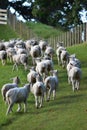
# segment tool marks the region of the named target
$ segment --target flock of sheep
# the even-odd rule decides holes
[[[25,42],[20,39],[14,39],[16,40],[11,40],[7,42],[4,42],[0,43],[0,59],[3,65],[7,64],[7,58],[13,65],[13,69],[11,70],[17,69],[18,72],[18,67],[21,63],[24,67],[24,71],[29,70],[29,72],[26,77],[28,82],[23,87],[19,87],[20,80],[21,79],[17,76],[11,79],[13,79],[13,83],[8,83],[3,85],[1,91],[3,99],[8,105],[8,109],[7,110],[6,115],[11,112],[12,112],[12,108],[15,103],[18,103],[18,107],[17,111],[19,112],[21,109],[21,103],[24,103],[24,112],[28,111],[27,110],[27,100],[30,92],[32,92],[35,98],[35,107],[37,108],[41,108],[43,105],[44,100],[49,101],[52,93],[53,97],[53,101],[55,99],[56,95],[56,90],[58,87],[59,83],[58,74],[58,70],[55,70],[54,67],[53,56],[55,52],[53,48],[44,40],[36,41],[38,40],[32,39],[25,41]],[[79,60],[79,59],[76,58],[75,54],[70,55],[64,46],[62,42],[58,42],[60,43],[57,43],[56,55],[58,59],[58,64],[60,65],[67,70],[68,83],[72,85],[73,92],[74,91],[79,89],[82,72],[81,69],[81,64]],[[32,60],[32,67],[29,66],[29,60],[30,56]]]

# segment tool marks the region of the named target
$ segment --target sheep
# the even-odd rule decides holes
[[[43,76],[43,81],[45,77],[46,77],[47,71],[47,64],[43,61],[40,62],[37,58],[36,61],[36,65],[37,63],[36,68],[37,73],[39,73],[42,78]]]
[[[9,62],[12,62],[12,58],[15,53],[16,55],[16,50],[14,48],[10,47],[6,50],[7,54],[7,58],[11,61]]]
[[[66,50],[62,50],[60,55],[60,59],[62,64],[62,67],[65,68],[69,60],[69,54]]]
[[[53,91],[53,101],[55,99],[56,95],[56,90],[58,86],[58,81],[59,83],[58,78],[58,71],[56,70],[54,70],[52,71],[53,75],[52,76],[48,76],[45,80],[44,82],[46,89],[46,100],[49,101],[50,99],[51,94]]]
[[[6,92],[10,89],[17,87],[18,87],[18,85],[20,82],[20,78],[17,76],[13,78],[11,78],[13,81],[13,83],[10,83],[4,84],[1,90],[2,96],[4,101],[6,101]]]
[[[35,70],[33,66],[30,70],[30,71],[27,75],[27,80],[30,84],[31,83],[32,86],[36,81],[36,78],[38,74]]]
[[[26,54],[16,54],[14,55],[13,56],[13,61],[14,63],[12,71],[13,70],[16,68],[18,71],[18,69],[17,65],[20,64],[22,64],[24,67],[26,71],[28,68],[28,58]]]
[[[45,54],[51,57],[51,61],[54,53],[54,49],[50,46],[47,46],[45,52]]]
[[[39,45],[41,49],[42,57],[44,54],[45,49],[46,51],[46,46],[49,44],[44,40],[40,40],[39,43]]]
[[[41,60],[46,64],[47,68],[46,66],[47,70],[48,75],[50,71],[54,69],[53,62],[52,60],[46,59],[47,60],[43,59]]]
[[[41,108],[43,105],[44,95],[45,91],[45,87],[43,82],[41,81],[40,80],[39,74],[36,78],[36,83],[34,83],[34,85],[30,87],[31,91],[34,95],[35,99],[35,104],[36,108]]]
[[[2,65],[5,65],[6,63],[7,58],[7,54],[5,50],[1,50],[0,53],[0,59],[2,63]]]
[[[8,108],[6,114],[7,116],[12,110],[12,108],[15,103],[18,103],[18,107],[17,112],[20,112],[21,108],[21,103],[24,103],[24,112],[28,111],[27,110],[27,99],[29,95],[30,89],[30,84],[26,84],[22,87],[18,88],[14,88],[7,91],[6,96],[6,101],[8,105]]]
[[[30,54],[32,58],[33,65],[35,65],[35,58],[42,56],[41,55],[41,50],[39,46],[40,45],[34,45],[36,46],[31,46]]]
[[[66,50],[66,48],[62,46],[62,43],[57,43],[57,48],[56,53],[58,61],[58,65],[59,65],[63,64],[61,62],[61,58],[60,58],[62,50]]]
[[[21,40],[20,40],[16,42],[14,47],[17,51],[19,48],[26,48],[25,45],[25,43]]]
[[[79,90],[81,77],[82,77],[82,72],[81,68],[74,66],[69,70],[68,75],[69,83],[73,84],[72,85],[72,90],[75,91],[75,89]]]
[[[6,49],[10,48],[9,47],[13,48],[15,44],[15,42],[5,41],[7,42],[3,42],[3,44],[4,44]]]
[[[73,66],[79,67],[80,68],[81,67],[81,63],[79,59],[76,58],[75,54],[73,54],[69,56],[69,62],[66,67],[67,72],[67,76],[69,72],[70,70],[70,68],[71,70]],[[70,81],[68,76],[68,84],[69,82],[70,84],[69,80]]]
[[[5,45],[2,43],[4,42],[0,43],[0,52],[2,50],[6,50]]]
[[[33,39],[29,39],[31,40],[27,40],[25,43],[25,46],[28,51],[29,53],[31,49],[31,45],[32,46],[38,45],[38,44],[37,40]]]
[[[76,66],[80,68],[81,67],[81,63],[79,59],[77,59],[75,54],[73,54],[69,56],[69,63],[74,64],[72,65]]]

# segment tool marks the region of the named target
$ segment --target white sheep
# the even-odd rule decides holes
[[[30,39],[25,41],[25,46],[28,52],[30,53],[31,47],[32,46],[38,45],[38,41],[34,39]]]
[[[14,48],[17,50],[20,48],[25,48],[25,42],[24,44],[23,40],[18,40],[15,44]]]
[[[43,81],[45,77],[46,77],[47,73],[47,64],[43,61],[40,62],[37,58],[36,61],[36,65],[37,63],[36,68],[37,73],[39,73],[42,78],[43,76]]]
[[[2,65],[5,65],[6,63],[7,58],[7,54],[5,50],[1,50],[0,53],[0,59],[2,63]]]
[[[81,67],[81,63],[79,59],[76,58],[75,54],[73,54],[69,56],[69,62],[66,67],[67,72],[67,76],[71,68],[72,69],[74,67],[79,67],[80,68]],[[68,79],[68,84],[70,80],[69,81],[69,76]]]
[[[39,46],[40,45],[34,45],[36,46],[31,46],[30,54],[32,58],[33,65],[35,65],[35,58],[42,56],[41,55],[41,50]]]
[[[75,54],[73,54],[69,56],[69,63],[74,64],[72,65],[76,66],[80,68],[81,67],[81,63],[79,59],[77,59]]]
[[[6,49],[7,54],[7,58],[11,61],[9,62],[12,62],[12,58],[15,53],[16,55],[16,50],[14,48],[10,47]]]
[[[47,67],[46,66],[47,70],[48,75],[50,71],[54,69],[53,61],[51,60],[45,59],[47,60],[43,59],[42,58],[42,62],[44,62],[45,63]]]
[[[17,54],[13,55],[13,61],[14,63],[12,71],[13,70],[16,68],[18,71],[18,66],[16,65],[22,64],[24,67],[26,71],[28,68],[28,56],[25,54]]]
[[[42,57],[44,54],[45,49],[46,51],[46,46],[48,45],[47,41],[43,40],[40,40],[39,43],[40,49],[41,47]]]
[[[54,70],[52,71],[53,75],[52,76],[48,76],[45,80],[44,82],[46,89],[46,100],[49,101],[50,99],[51,94],[53,91],[53,101],[55,98],[56,94],[56,90],[58,86],[58,81],[59,83],[58,78],[58,71],[56,70]]]
[[[69,61],[69,55],[68,51],[64,50],[62,50],[60,55],[60,59],[62,64],[62,67],[65,68]]]
[[[62,63],[61,62],[61,58],[60,58],[62,50],[66,50],[66,48],[62,46],[62,43],[60,44],[61,43],[57,43],[57,48],[56,53],[58,61],[58,64],[61,65]]]
[[[34,69],[34,68],[33,66],[30,70],[30,71],[27,75],[27,81],[33,85],[36,81],[36,78],[38,74]]]
[[[79,90],[81,77],[82,77],[82,72],[81,68],[74,66],[69,70],[68,75],[68,82],[72,84],[72,90],[75,91],[75,89]]]
[[[54,50],[51,46],[47,46],[45,52],[45,54],[51,57],[51,61],[52,59],[54,54]]]
[[[6,115],[12,111],[12,108],[15,103],[18,103],[18,107],[17,111],[18,113],[21,109],[21,103],[24,103],[24,112],[28,111],[27,110],[27,100],[30,90],[30,84],[27,84],[22,87],[18,88],[14,88],[7,91],[6,96],[6,101],[8,105],[8,109],[7,110]]]
[[[45,91],[45,87],[43,82],[41,81],[40,80],[39,74],[36,78],[36,83],[32,86],[30,87],[31,91],[34,95],[35,99],[35,104],[36,108],[41,108],[43,105],[44,95]]]
[[[0,41],[0,52],[2,50],[6,50],[5,46],[2,41],[1,43]]]
[[[2,96],[4,101],[6,101],[6,92],[10,89],[17,87],[18,87],[18,85],[20,82],[20,78],[17,76],[13,78],[11,78],[13,81],[13,83],[8,83],[4,84],[1,90]]]

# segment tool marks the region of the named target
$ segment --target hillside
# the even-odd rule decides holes
[[[59,86],[57,89],[57,93],[56,98],[53,102],[52,97],[50,102],[48,102],[44,101],[44,106],[40,109],[36,109],[35,107],[35,103],[33,95],[30,93],[28,100],[28,107],[27,105],[28,111],[29,112],[25,113],[23,111],[19,113],[16,112],[17,107],[16,103],[13,108],[13,113],[11,113],[7,116],[4,114],[6,114],[7,106],[3,101],[1,94],[0,95],[0,130],[24,130],[22,129],[29,130],[54,130],[74,130],[72,129],[79,130],[86,130],[87,128],[87,61],[87,44],[84,43],[77,46],[73,46],[66,49],[72,54],[73,53],[75,53],[78,59],[80,59],[81,63],[82,73],[82,80],[80,86],[80,90],[78,91],[73,92],[71,87],[72,86],[67,83],[67,78],[66,69],[62,69],[60,65],[59,67],[57,63],[57,58],[55,55],[53,61],[54,61],[54,65],[55,69],[57,69],[59,73],[58,75],[59,79]],[[28,71],[24,71],[23,67],[21,66],[19,67],[19,71],[12,71],[12,63],[7,62],[7,65],[3,66],[1,65],[1,61],[0,63],[0,87],[1,89],[2,85],[8,82],[10,82],[10,78],[16,76],[14,75],[18,75],[23,83],[27,83],[26,78]],[[29,65],[31,66],[31,64],[29,61]],[[20,86],[22,85],[21,83]]]
[[[0,40],[5,40],[6,41],[13,38],[17,38],[18,36],[18,34],[12,30],[10,26],[8,25],[1,25],[0,23]]]
[[[57,36],[61,34],[61,31],[63,33],[62,29],[58,28],[60,29],[57,29],[51,26],[46,25],[41,23],[27,22],[26,24],[29,28],[30,29],[36,34],[37,34],[38,37],[41,37],[46,39],[53,36]]]

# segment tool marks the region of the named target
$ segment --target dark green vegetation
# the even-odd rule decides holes
[[[59,67],[57,64],[57,59],[55,55],[53,60],[54,62],[55,69],[58,69],[59,73],[58,78],[59,76],[59,86],[57,89],[57,93],[55,101],[52,100],[49,102],[44,101],[44,105],[43,108],[39,109],[36,109],[34,103],[34,98],[32,94],[30,93],[28,100],[28,111],[27,113],[23,113],[23,111],[19,113],[16,112],[17,106],[18,105],[14,105],[13,112],[7,116],[6,115],[7,105],[3,102],[1,94],[0,95],[0,130],[24,130],[22,129],[29,130],[54,130],[86,130],[87,128],[87,44],[85,43],[77,46],[73,46],[66,49],[71,53],[69,54],[75,53],[78,59],[80,59],[82,66],[82,79],[79,91],[73,92],[71,88],[71,85],[68,85],[67,80],[67,78],[66,69],[62,69],[60,65]],[[10,78],[16,76],[14,75],[18,75],[21,79],[23,83],[26,83],[26,76],[28,72],[28,71],[25,72],[22,66],[19,67],[19,71],[13,71],[12,73],[12,64],[8,62],[7,61],[7,65],[3,66],[1,65],[1,61],[0,63],[0,87],[1,89],[2,85],[8,82],[12,82],[10,80]],[[29,61],[29,65],[31,64]]]
[[[6,41],[13,38],[17,38],[18,36],[11,28],[10,26],[6,25],[1,25],[0,23],[0,40],[5,40]]]
[[[15,9],[16,10],[15,13],[15,15],[17,11],[18,12],[20,16],[21,15],[27,20],[31,20],[33,18],[37,21],[38,21],[45,24],[57,27],[62,26],[60,27],[69,28],[73,26],[73,25],[75,26],[81,23],[82,22],[81,19],[80,14],[81,16],[80,12],[84,9],[85,10],[87,10],[87,3],[86,5],[87,0],[58,0],[52,1],[54,0],[17,0],[13,1],[3,0],[5,1],[1,0],[0,1],[0,8],[5,8],[5,10],[7,6],[9,8],[11,7]],[[24,5],[24,4],[26,1],[30,3],[28,7],[28,4]]]

